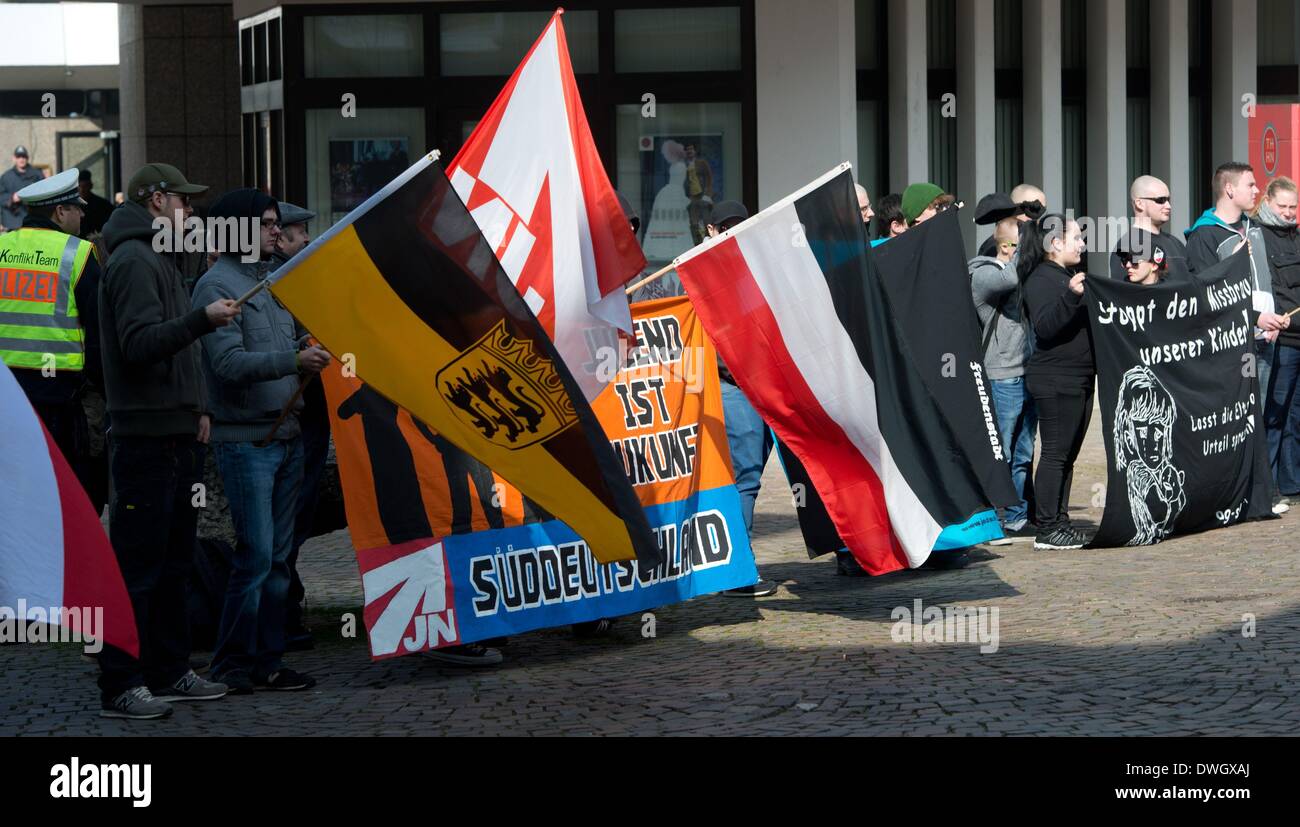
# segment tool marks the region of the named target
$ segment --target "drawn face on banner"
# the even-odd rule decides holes
[[[1171,454],[1170,441],[1170,423],[1157,416],[1156,418],[1136,419],[1132,421],[1133,448],[1137,456],[1150,467],[1156,467]]]

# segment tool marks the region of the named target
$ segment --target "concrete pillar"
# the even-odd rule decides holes
[[[1024,182],[1039,186],[1046,195],[1051,209],[1061,208],[1064,199],[1061,94],[1061,0],[1028,0],[1023,4],[1024,144]]]
[[[1127,107],[1126,0],[1096,0],[1088,7],[1086,120],[1087,126],[1087,209],[1094,222],[1090,236],[1088,262],[1090,273],[1108,273],[1108,256],[1129,217],[1127,169]]]
[[[756,76],[756,107],[759,205],[761,209],[788,195],[844,161],[857,162],[856,46],[853,0],[807,0],[796,5],[779,0],[755,0]]]
[[[994,0],[957,0],[957,153],[958,197],[967,203],[967,219],[960,222],[969,254],[973,255],[978,246],[991,232],[991,226],[976,227],[970,217],[979,198],[996,189],[996,120]]]
[[[1215,167],[1227,161],[1248,162],[1249,123],[1243,111],[1243,95],[1257,95],[1257,4],[1256,0],[1213,0],[1211,19],[1211,90],[1212,150],[1211,165]]]
[[[925,2],[911,1],[888,3],[889,93],[889,115],[891,190],[901,194],[909,183],[926,181],[929,177],[927,61],[927,10]],[[802,3],[793,5],[802,9]]]
[[[242,184],[238,60],[235,23],[230,3],[199,6],[119,4],[121,145],[123,186],[134,171],[147,162],[165,162],[176,166],[192,181],[210,186],[214,196]]]
[[[1188,0],[1151,0],[1149,31],[1168,34],[1150,37],[1151,59],[1151,173],[1168,184],[1172,196],[1170,224],[1167,231],[1177,235],[1190,226],[1193,213],[1200,206],[1192,203],[1193,187],[1190,178],[1190,156],[1188,135],[1191,130],[1188,81],[1189,51]]]

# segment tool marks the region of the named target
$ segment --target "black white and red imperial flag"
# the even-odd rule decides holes
[[[738,384],[768,424],[803,463],[838,532],[860,564],[873,575],[919,565],[926,560],[944,527],[962,523],[991,505],[900,337],[867,243],[848,164],[843,164],[798,192],[677,259],[675,266],[705,327]]]

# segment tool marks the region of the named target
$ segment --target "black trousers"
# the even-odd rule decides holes
[[[140,659],[107,644],[99,655],[101,696],[107,701],[126,690],[143,684],[155,689],[170,686],[189,670],[190,642],[186,590],[195,552],[197,515],[194,486],[202,481],[205,447],[192,437],[110,437],[109,450],[113,488],[110,498],[110,537],[134,611],[140,644]]]
[[[1089,425],[1093,406],[1094,376],[1027,375],[1026,385],[1037,406],[1041,454],[1034,481],[1036,499],[1036,521],[1042,534],[1070,524],[1068,510],[1073,470]]]

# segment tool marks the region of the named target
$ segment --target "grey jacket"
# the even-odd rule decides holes
[[[212,441],[257,442],[265,438],[298,386],[297,354],[299,347],[293,316],[279,304],[269,290],[264,290],[243,304],[241,314],[227,325],[202,337],[203,369],[212,417]],[[242,263],[237,255],[223,255],[196,283],[191,305],[197,309],[222,298],[235,299],[254,287],[268,270],[266,262]],[[288,416],[276,432],[276,439],[291,439],[301,435],[297,414]],[[302,402],[299,398],[294,411],[301,410]]]
[[[972,297],[982,326],[982,343],[989,335],[991,325],[996,325],[984,357],[985,367],[991,379],[1009,379],[1023,376],[1031,348],[1022,319],[1022,304],[1019,291],[1019,281],[1014,261],[1005,264],[993,257],[978,256],[969,261],[968,268],[971,278]]]
[[[25,172],[19,172],[15,166],[0,175],[0,226],[7,230],[15,230],[20,228],[28,210],[24,204],[11,204],[13,194],[33,183],[43,180],[43,172],[29,165]]]

